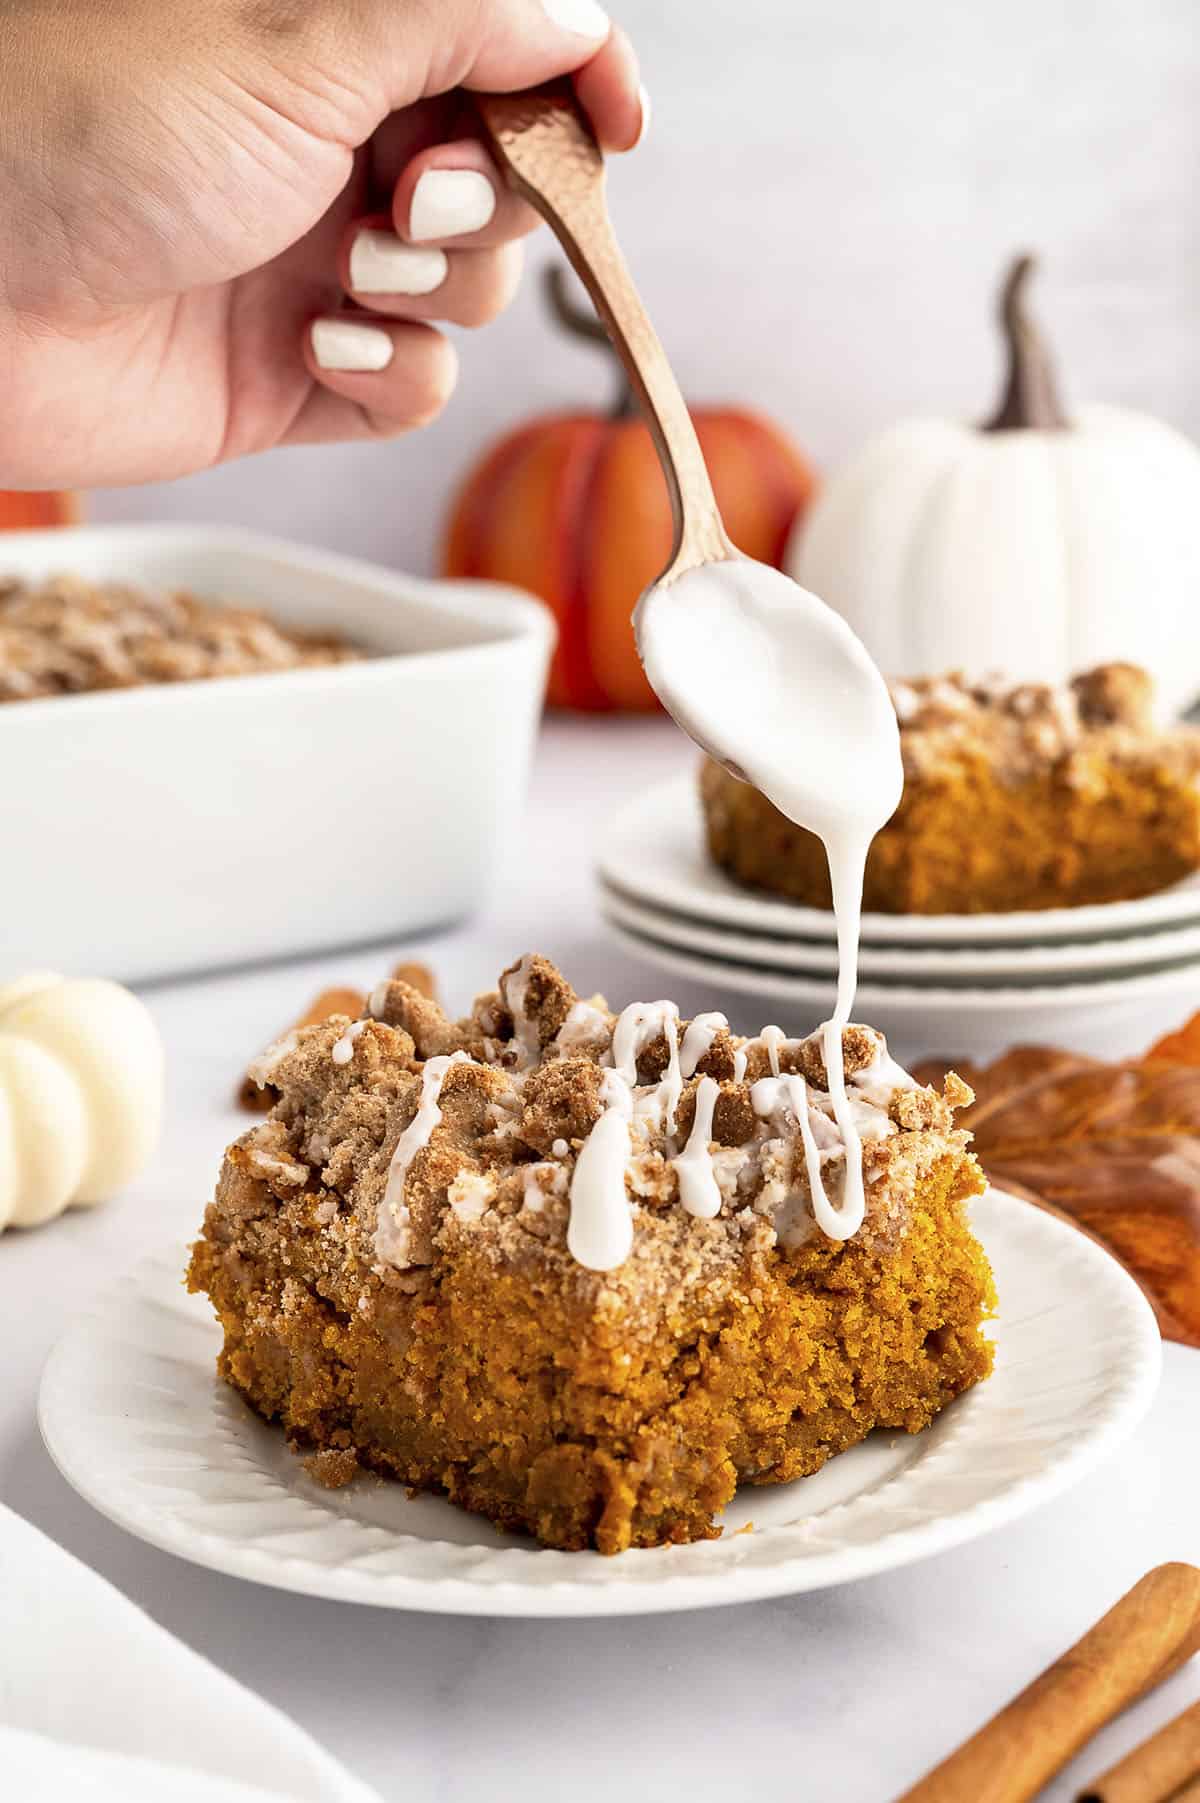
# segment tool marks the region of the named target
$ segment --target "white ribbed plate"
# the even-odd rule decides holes
[[[1029,1017],[1073,1009],[1101,1008],[1121,1002],[1149,1002],[1161,997],[1178,998],[1177,1016],[1194,1012],[1200,992],[1200,968],[1194,961],[1159,969],[1136,969],[1122,975],[1020,985],[954,986],[865,979],[856,986],[855,1015],[880,1025],[885,1014],[907,1009],[915,1015],[943,1008],[960,1016],[1009,1009]],[[819,1020],[832,1012],[837,991],[834,974],[786,972],[733,957],[723,958],[682,948],[661,938],[629,927],[602,895],[601,912],[615,938],[626,947],[676,973],[718,986],[805,1007]]]
[[[401,1486],[364,1480],[331,1494],[314,1485],[276,1431],[261,1423],[213,1373],[219,1336],[206,1303],[181,1289],[182,1248],[145,1263],[68,1330],[47,1362],[38,1411],[46,1446],[68,1482],[105,1515],[146,1541],[206,1566],[283,1588],[368,1604],[449,1613],[544,1616],[631,1614],[725,1604],[844,1583],[954,1546],[1018,1517],[1080,1479],[1127,1436],[1152,1400],[1162,1360],[1156,1323],[1140,1291],[1113,1260],[1079,1232],[995,1190],[974,1204],[973,1219],[994,1265],[1001,1302],[996,1373],[918,1437],[878,1434],[810,1479],[738,1494],[719,1541],[604,1557],[547,1551],[428,1496],[409,1501]]]
[[[1102,940],[960,948],[861,947],[857,958],[860,982],[961,987],[1014,987],[1091,981],[1168,969],[1188,969],[1200,964],[1200,926]],[[616,925],[686,951],[790,974],[836,978],[839,958],[835,944],[751,934],[702,922],[657,907],[631,901],[599,878],[599,899],[602,910]]]

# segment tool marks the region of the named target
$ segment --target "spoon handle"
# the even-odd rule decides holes
[[[477,105],[511,186],[547,220],[591,297],[643,405],[670,492],[675,524],[675,543],[663,581],[673,579],[687,569],[735,555],[722,521],[703,455],[687,405],[619,247],[608,212],[603,154],[568,85],[556,84],[512,95],[477,96]]]

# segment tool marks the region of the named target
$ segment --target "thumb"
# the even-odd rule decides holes
[[[439,9],[435,32],[440,39],[431,73],[442,84],[438,91],[461,86],[487,92],[508,92],[530,87],[576,70],[600,52],[612,33],[612,23],[598,0],[484,0],[483,5],[456,1]],[[456,13],[460,20],[453,45],[444,34]],[[448,54],[453,59],[449,67],[443,59]]]
[[[485,92],[511,92],[586,69],[580,91],[602,141],[614,148],[629,148],[640,134],[642,110],[636,59],[625,35],[614,27],[598,0],[433,0],[432,5],[406,0],[309,0],[308,19],[318,29],[311,38],[303,28],[292,44],[289,62],[303,56],[328,82],[335,75],[341,84],[352,71],[353,88],[365,98],[369,114],[360,142],[388,115],[421,100],[462,88]]]
[[[614,26],[598,0],[438,0],[438,4],[404,8],[404,24],[397,17],[395,0],[369,0],[369,4],[352,7],[376,38],[378,56],[393,66],[400,81],[411,81],[413,53],[422,56],[423,95],[446,94],[452,88],[470,88],[505,95],[578,70],[604,46]],[[392,96],[393,108],[416,96]]]

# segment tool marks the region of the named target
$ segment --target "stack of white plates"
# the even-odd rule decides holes
[[[1200,876],[1138,901],[1022,913],[955,916],[863,915],[857,1017],[877,1024],[901,1049],[987,1056],[1019,1041],[1051,1042],[1112,1057],[1134,1053],[1200,1006]],[[697,787],[690,777],[653,790],[623,811],[610,827],[599,860],[602,911],[625,949],[699,984],[765,999],[771,1017],[813,1022],[831,1011],[837,965],[832,914],[737,886],[706,855]]]

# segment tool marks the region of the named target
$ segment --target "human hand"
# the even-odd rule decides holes
[[[276,446],[389,436],[432,420],[455,386],[454,347],[425,320],[481,325],[504,307],[518,280],[521,238],[538,220],[506,187],[481,139],[467,91],[513,91],[569,72],[605,148],[630,149],[642,134],[644,102],[632,49],[592,0],[193,0],[185,9],[154,0],[8,0],[0,78],[0,486],[60,488],[166,479]]]

